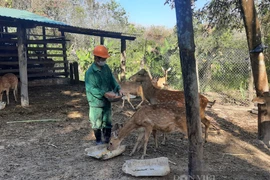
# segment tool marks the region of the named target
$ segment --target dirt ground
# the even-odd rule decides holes
[[[123,155],[104,161],[94,159],[85,155],[84,150],[89,147],[94,145],[94,139],[88,119],[88,106],[83,86],[57,85],[59,86],[29,87],[30,108],[22,108],[19,104],[14,102],[14,98],[10,94],[11,104],[4,109],[0,111],[0,179],[11,180],[27,179],[36,180],[60,180],[113,179],[117,180],[136,179],[181,179],[183,174],[187,174],[188,166],[188,139],[181,139],[183,136],[178,133],[173,133],[168,136],[167,144],[161,146],[155,151],[153,138],[151,137],[148,147],[148,156],[145,158],[167,157],[176,164],[170,164],[171,173],[164,177],[135,177],[125,174],[122,170],[122,166],[126,160],[133,159],[139,159],[142,152],[137,152],[132,158],[128,155],[132,149],[136,136],[136,132],[127,137],[122,143],[128,146]],[[212,122],[220,127],[220,135],[215,128],[210,128],[209,140],[204,146],[204,162],[205,176],[201,178],[207,179],[270,179],[270,151],[261,142],[257,140],[257,123],[256,116],[247,111],[251,108],[223,104],[221,100],[209,94],[205,94],[210,100],[217,99],[217,103],[210,109],[207,109],[207,113],[211,118]],[[129,119],[130,106],[127,103],[123,111],[119,111],[120,101],[113,104],[114,115],[113,116],[113,122],[123,122]],[[24,120],[48,120],[44,122],[18,122]],[[135,105],[140,99],[133,101]]]

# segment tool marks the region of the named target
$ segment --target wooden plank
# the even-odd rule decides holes
[[[47,39],[49,40],[27,40],[27,42],[25,43],[30,44],[37,44],[52,43],[56,43],[57,45],[57,43],[61,44],[64,43],[62,42],[67,40],[52,40],[51,40]]]
[[[15,46],[0,46],[0,50],[17,50],[17,47]]]
[[[122,39],[129,40],[135,40],[136,38],[137,37],[128,36],[124,35],[121,33],[105,31],[101,30],[89,29],[85,28],[81,28],[77,27],[78,28],[70,27],[61,27],[63,28],[59,28],[59,31],[67,32],[72,33],[83,34],[87,35],[100,36],[112,38]]]
[[[2,70],[3,69],[0,70],[1,74],[10,73],[19,73],[19,69],[4,69]]]
[[[27,50],[30,51],[43,51],[48,50],[46,51],[51,50],[57,50],[61,51],[66,50],[66,48],[54,47],[45,47],[47,48],[41,47],[43,48],[37,47],[27,47]]]
[[[10,33],[6,33],[4,34],[0,34],[0,37],[6,39],[17,38],[17,35],[15,34]]]
[[[51,63],[58,64],[67,64],[70,62],[66,61],[53,61],[55,62],[48,61],[42,60],[44,61],[35,59],[31,60],[33,59],[29,60],[28,59],[28,64],[53,64]]]
[[[60,38],[65,38],[62,36],[58,36],[50,35],[46,35],[46,37]],[[44,34],[40,35],[42,34],[26,34],[29,36],[38,36],[42,37],[43,35]]]
[[[66,61],[56,61],[52,62],[48,61],[32,60],[29,60],[28,59],[27,64],[53,64],[51,63],[58,64],[67,64],[70,62]],[[0,61],[0,65],[17,65],[20,63],[17,61],[10,61],[6,60],[8,61]]]
[[[4,38],[0,38],[0,42],[7,42],[7,43],[11,42],[15,42],[15,43],[19,41],[16,39]]]
[[[0,57],[18,57],[18,56],[17,52],[16,54],[1,54],[0,52]]]
[[[57,72],[53,73],[47,72],[43,72],[45,73],[38,73],[32,74],[28,74],[28,78],[31,77],[56,77],[61,76],[65,76],[69,73],[63,72]]]
[[[28,54],[28,57],[67,57],[67,55],[59,54]]]
[[[63,70],[66,68],[64,67],[53,67],[51,68],[30,68],[29,67],[28,72],[38,72],[52,70]]]
[[[68,78],[58,77],[47,78],[49,77],[42,79],[36,79],[29,81],[29,87],[32,86],[30,87],[37,86],[42,86],[46,85],[47,86],[54,85],[58,84],[57,85],[69,84],[69,80]]]
[[[16,61],[0,61],[0,65],[19,65],[19,61],[14,62]]]
[[[0,32],[0,34],[5,34],[12,35],[16,35],[17,37],[17,33],[4,32]]]
[[[38,72],[42,71],[55,70],[65,70],[65,67],[54,67],[52,68],[28,68],[28,73],[31,72]],[[2,69],[0,70],[1,74],[10,73],[19,73],[19,69]]]

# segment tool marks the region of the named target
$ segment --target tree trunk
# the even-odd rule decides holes
[[[202,174],[203,160],[203,146],[202,137],[201,122],[199,114],[199,105],[198,88],[196,72],[195,51],[194,38],[192,18],[191,0],[175,0],[175,5],[177,22],[178,36],[178,45],[180,49],[180,55],[182,71],[183,74],[186,111],[188,129],[189,147],[189,159],[188,172],[190,177],[194,179],[200,179]]]
[[[249,50],[252,50],[262,43],[261,38],[260,24],[257,15],[255,7],[254,2],[253,0],[238,0],[240,1],[241,9],[243,15],[244,25],[246,30],[246,34],[248,43]],[[269,90],[268,81],[265,64],[263,52],[258,52],[256,53],[250,53],[250,57],[255,87],[257,96],[258,96],[262,97],[264,92],[268,92]],[[266,120],[266,116],[262,114],[261,109],[261,105],[258,105],[258,138],[263,140],[265,132],[262,132],[262,122]]]

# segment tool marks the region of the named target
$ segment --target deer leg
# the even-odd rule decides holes
[[[9,103],[9,90],[6,90],[7,102],[8,105]]]
[[[17,102],[17,95],[16,97],[17,93],[16,87],[13,91],[15,101]]]
[[[2,103],[3,92],[0,92],[0,100]]]
[[[131,153],[130,152],[130,156],[132,156],[136,150],[140,142],[141,145],[141,142],[144,136],[144,132],[143,132],[139,134],[137,138],[137,140]]]
[[[135,108],[138,109],[144,101],[143,99]]]
[[[130,99],[130,94],[127,94],[127,100],[133,109],[135,110],[135,108],[131,102]]]
[[[146,152],[148,143],[149,137],[152,131],[152,127],[150,126],[148,127],[145,128],[145,132],[144,136],[145,134],[144,139],[144,151],[142,157],[141,155],[141,159],[144,159],[145,155],[146,157]]]
[[[141,138],[139,145],[137,149],[137,152],[139,152],[142,147],[144,143],[144,140],[142,136],[142,140]]]
[[[164,145],[166,144],[166,135],[167,134],[163,133],[163,140],[161,144]]]
[[[157,136],[157,132],[158,131],[154,130],[152,131],[155,142],[155,147],[158,148],[158,143]]]
[[[124,97],[122,100],[123,100],[121,108],[123,109],[124,107],[125,101]]]
[[[202,117],[202,122],[205,126],[205,142],[207,142],[208,138],[208,131],[210,126],[210,122],[205,116],[203,119]]]

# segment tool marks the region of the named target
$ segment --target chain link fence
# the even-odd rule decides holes
[[[240,105],[250,105],[251,100],[254,95],[254,86],[249,55],[247,51],[242,49],[226,49],[226,50],[215,52],[217,53],[210,53],[206,55],[205,54],[201,54],[196,57],[198,64],[198,70],[199,84],[200,92],[203,93],[215,92],[222,96],[222,101],[225,103],[230,103]]]
[[[255,92],[252,74],[251,69],[251,65],[248,51],[245,49],[225,49],[225,50],[207,53],[202,53],[196,56],[197,66],[198,80],[199,92],[203,94],[209,95],[213,95],[213,98],[217,97],[223,103],[230,103],[230,104],[247,106],[251,105],[251,99],[255,96]],[[174,89],[183,90],[183,84],[182,75],[180,65],[180,59],[179,61],[179,66],[172,66],[173,70],[168,74],[168,85]]]

